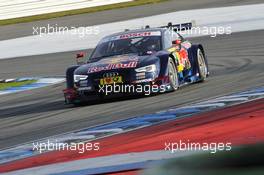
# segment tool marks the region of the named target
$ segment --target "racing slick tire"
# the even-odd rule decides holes
[[[200,81],[201,82],[205,81],[208,75],[208,67],[205,56],[203,52],[199,47],[197,50],[197,63],[199,75]]]
[[[168,74],[170,85],[170,91],[174,91],[178,89],[179,87],[179,82],[177,70],[174,62],[172,58],[169,58],[168,65]]]

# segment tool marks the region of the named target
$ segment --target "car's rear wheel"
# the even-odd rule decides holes
[[[208,72],[208,68],[206,62],[205,57],[202,51],[200,50],[202,49],[197,49],[197,58],[198,68],[200,81],[204,81],[206,79]]]
[[[179,83],[177,70],[175,65],[172,59],[173,58],[169,58],[168,69],[168,74],[170,83],[171,91],[174,91],[178,89],[179,87]]]

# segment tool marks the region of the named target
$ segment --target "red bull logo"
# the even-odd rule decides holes
[[[138,62],[136,61],[130,61],[132,62],[124,63],[109,64],[105,66],[100,66],[100,67],[98,66],[92,67],[88,69],[88,73],[92,73],[108,70],[119,69],[134,68],[137,66]]]

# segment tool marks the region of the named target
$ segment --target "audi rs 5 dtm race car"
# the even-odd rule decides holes
[[[77,104],[81,102],[93,100],[111,96],[136,93],[158,93],[174,91],[183,85],[204,81],[209,74],[207,61],[204,48],[201,44],[193,44],[181,36],[177,31],[182,30],[191,29],[192,23],[172,25],[170,22],[167,26],[156,28],[151,28],[147,25],[145,29],[129,30],[104,37],[98,44],[87,61],[80,65],[69,67],[66,72],[66,77],[67,87],[64,91],[65,101],[68,104]],[[76,58],[78,60],[85,55],[82,53],[78,53]]]

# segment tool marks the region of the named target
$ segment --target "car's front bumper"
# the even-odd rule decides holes
[[[103,99],[121,97],[125,97],[133,95],[149,95],[155,93],[166,92],[163,90],[161,90],[161,86],[166,86],[166,88],[169,84],[169,79],[166,75],[165,77],[158,77],[154,79],[144,79],[124,84],[108,85],[103,88],[98,85],[86,87],[77,87],[70,89],[66,89],[63,91],[65,99],[65,101],[67,104],[83,102],[90,101],[99,100]],[[121,90],[113,90],[114,86],[119,88]],[[126,87],[131,89],[122,89],[122,87]],[[134,89],[130,87],[132,87],[133,85]],[[154,89],[153,91],[154,87],[155,85],[155,91]],[[113,87],[111,90],[111,86]]]

